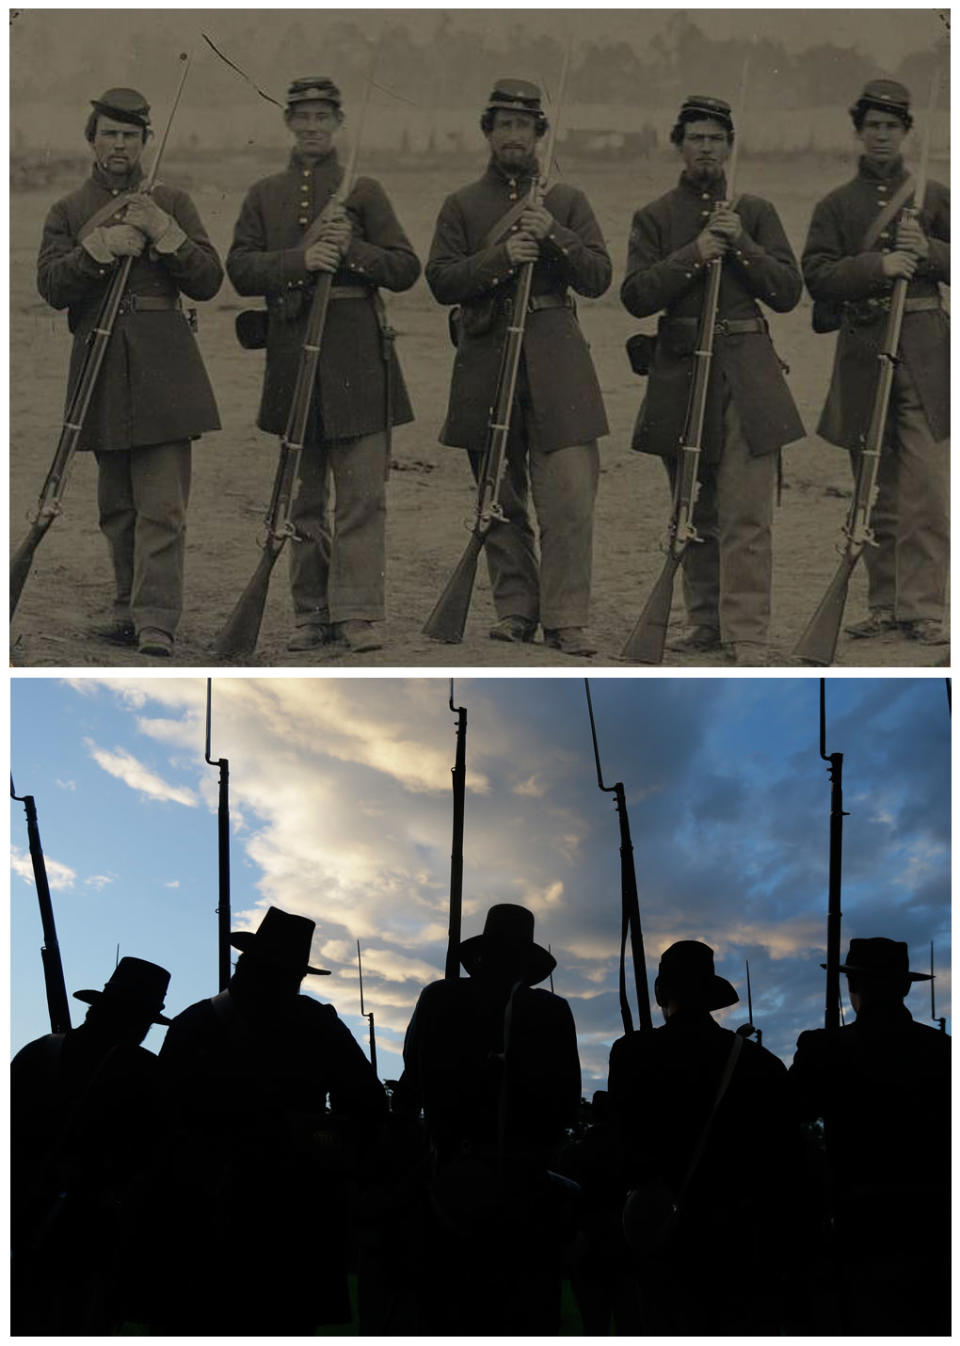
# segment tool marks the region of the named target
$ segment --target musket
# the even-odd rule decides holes
[[[218,920],[218,958],[219,990],[227,989],[231,974],[231,948],[230,941],[231,919],[229,810],[229,760],[224,758],[213,759],[211,755],[212,679],[207,678],[205,762],[219,768],[218,843],[219,898],[217,910]]]
[[[748,1023],[739,1027],[736,1031],[744,1038],[756,1037],[757,1044],[762,1046],[762,1031],[753,1023],[752,1002],[752,992],[749,965],[749,961],[745,959],[748,1006]]]
[[[10,618],[14,616],[23,588],[32,567],[35,552],[56,518],[61,514],[68,470],[80,440],[135,258],[126,255],[121,260],[108,285],[94,326],[88,337],[81,367],[62,425],[56,451],[42,488],[29,532],[10,559]],[[179,56],[185,64],[164,132],[142,191],[147,194],[153,190],[175,114],[179,104],[192,59],[186,52]]]
[[[498,376],[478,479],[476,504],[468,543],[457,565],[422,629],[424,635],[445,643],[458,643],[462,641],[475,581],[479,557],[492,526],[508,522],[499,501],[530,299],[535,262],[525,262],[518,269],[516,287],[502,351]],[[552,169],[555,144],[570,58],[570,47],[568,43],[554,104],[548,142],[542,170],[531,185],[530,205],[538,205],[543,201]]]
[[[358,968],[361,1008],[361,1016],[367,1018],[369,1027],[370,1061],[375,1076],[377,1072],[377,1060],[374,1021],[374,1014],[371,1010],[368,1014],[365,1010],[363,992],[361,950],[359,938],[357,944]]]
[[[319,271],[315,283],[300,355],[295,385],[274,479],[269,507],[258,543],[263,548],[256,569],[214,644],[214,651],[222,657],[234,659],[252,654],[257,645],[273,568],[287,540],[298,538],[290,517],[299,484],[299,467],[314,393],[333,278],[333,272]],[[330,216],[346,201],[354,184],[357,162],[380,47],[375,50],[349,158],[338,189],[321,212],[321,218]]]
[[[660,574],[622,651],[623,659],[648,664],[662,663],[672,603],[675,576],[688,546],[704,541],[697,532],[693,517],[698,493],[698,474],[713,358],[718,306],[724,259],[721,255],[708,264],[686,415],[679,448],[671,516],[667,533],[665,560]],[[735,202],[734,185],[738,165],[741,136],[734,139],[727,177],[727,204]],[[740,92],[740,111],[744,106],[749,58],[743,64]]]
[[[828,776],[831,781],[831,796],[829,846],[829,885],[828,904],[825,1027],[829,1029],[841,1027],[840,986],[840,953],[841,931],[842,834],[844,817],[842,785],[843,753],[833,753],[828,756],[825,751],[826,714],[825,709],[825,678],[820,678],[820,758],[829,763]]]
[[[453,784],[453,839],[452,843],[448,942],[445,969],[445,979],[457,979],[460,974],[459,950],[461,937],[464,814],[465,798],[465,757],[467,722],[467,709],[454,705],[453,681],[451,677],[449,702],[450,710],[458,715],[456,759],[452,770]]]
[[[626,948],[628,933],[630,938],[640,1031],[652,1031],[652,1022],[632,844],[623,782],[607,787],[603,779],[588,678],[584,680],[596,764],[598,785],[601,791],[613,794],[619,821],[621,870],[621,934],[619,976],[619,995],[624,1031],[628,1034],[634,1030],[626,983]]]
[[[909,281],[902,276],[893,281],[883,339],[877,355],[878,369],[870,420],[861,444],[853,495],[843,528],[838,567],[821,601],[793,650],[795,656],[815,665],[829,666],[834,660],[851,576],[866,546],[877,546],[870,521],[895,371],[900,359],[898,352]],[[912,205],[903,214],[918,220],[925,200],[932,135],[933,116],[939,88],[939,70],[935,70],[932,82],[920,163]]]
[[[930,941],[930,966],[931,1020],[938,1024],[941,1032],[946,1032],[946,1017],[937,1017],[936,1013],[935,996],[934,949],[934,940]]]
[[[52,902],[39,830],[35,797],[29,796],[16,796],[11,772],[10,785],[11,798],[24,803],[27,822],[29,846],[39,904],[44,943],[41,948],[41,957],[51,1029],[52,1033],[63,1033],[72,1028],[61,955],[56,930]]]

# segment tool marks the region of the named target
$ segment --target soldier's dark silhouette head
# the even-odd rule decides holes
[[[482,934],[461,941],[460,961],[472,978],[507,984],[519,982],[532,986],[544,980],[556,966],[556,961],[548,951],[534,942],[534,915],[527,908],[513,904],[496,904],[488,910]]]
[[[910,970],[907,944],[882,937],[851,940],[847,957],[838,969],[847,975],[851,1003],[855,1011],[876,1006],[894,1007],[903,1001],[915,981],[931,979],[931,975]]]
[[[678,1010],[707,1012],[737,1003],[739,997],[731,984],[715,974],[713,949],[701,942],[686,940],[675,943],[662,953],[654,989],[656,999],[667,1017]]]
[[[274,1001],[296,996],[305,975],[330,975],[328,971],[310,966],[310,951],[316,923],[306,918],[270,906],[256,931],[236,931],[231,933],[230,943],[241,951],[231,983],[231,989],[255,999]]]
[[[158,965],[135,957],[123,957],[101,991],[89,989],[74,992],[74,997],[90,1006],[85,1019],[85,1026],[98,1035],[117,1043],[139,1044],[152,1024],[169,1025],[170,1020],[161,1013],[171,973]]]

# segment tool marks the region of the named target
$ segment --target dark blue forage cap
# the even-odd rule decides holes
[[[147,128],[150,124],[150,106],[139,92],[131,88],[118,87],[109,89],[98,99],[90,100],[96,111],[119,121]]]
[[[708,118],[716,120],[732,132],[733,128],[731,105],[724,100],[706,95],[693,94],[686,97],[678,114],[678,120],[682,122],[696,120],[700,118]]]
[[[487,102],[485,110],[492,111],[497,109],[523,111],[535,114],[542,112],[542,96],[540,88],[531,82],[519,79],[504,78],[497,80]]]
[[[308,101],[325,101],[340,109],[342,100],[341,92],[328,76],[310,76],[296,79],[291,83],[287,92],[287,106],[290,107],[298,103]]]

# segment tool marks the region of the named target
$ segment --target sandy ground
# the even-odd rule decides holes
[[[358,657],[335,648],[293,655],[284,648],[292,620],[283,556],[276,567],[257,651],[247,666],[402,667],[626,667],[617,657],[662,566],[660,546],[671,503],[660,461],[629,451],[629,439],[644,384],[629,370],[623,343],[638,326],[618,301],[632,211],[674,184],[675,165],[663,158],[630,172],[613,166],[568,165],[565,176],[588,192],[614,258],[614,282],[604,299],[580,303],[581,320],[597,367],[612,433],[601,444],[602,466],[596,515],[592,631],[600,653],[588,664],[535,643],[521,647],[491,641],[486,634],[494,616],[485,567],[481,564],[464,641],[458,647],[438,644],[421,635],[421,626],[465,545],[474,492],[464,453],[437,444],[452,360],[444,311],[434,303],[422,279],[412,291],[387,301],[417,421],[396,431],[389,489],[387,607],[383,650]],[[278,441],[255,429],[263,356],[238,347],[232,327],[240,302],[227,281],[217,299],[200,307],[199,343],[219,402],[223,429],[196,444],[187,553],[185,612],[174,662],[186,666],[218,665],[211,645],[259,560],[256,541],[275,469]],[[109,614],[113,583],[107,551],[96,524],[95,462],[85,453],[75,460],[63,513],[39,549],[11,628],[14,666],[145,666],[159,662],[94,641],[87,628]],[[35,291],[35,258],[45,213],[52,200],[76,184],[72,179],[40,191],[19,191],[11,197],[11,545],[19,544],[56,445],[70,344],[65,316],[47,308]],[[784,493],[776,518],[771,652],[775,664],[794,665],[789,652],[832,576],[850,485],[846,456],[812,435],[784,451]],[[812,157],[787,164],[745,159],[739,186],[773,199],[798,254],[815,199],[850,173],[843,160]],[[225,254],[245,185],[281,164],[251,159],[165,165],[164,178],[189,188],[217,247]],[[421,258],[426,256],[437,210],[446,192],[478,175],[479,159],[432,168],[366,164],[383,181]],[[790,315],[772,317],[775,344],[791,370],[789,383],[807,428],[814,427],[829,377],[834,339],[812,334],[808,298]],[[866,642],[840,637],[838,666],[932,666],[944,662],[948,648],[923,647],[896,635]],[[846,621],[866,616],[866,578],[860,565],[851,582]],[[682,656],[667,650],[664,666],[726,668],[718,655]],[[682,622],[682,602],[677,582],[672,621]]]

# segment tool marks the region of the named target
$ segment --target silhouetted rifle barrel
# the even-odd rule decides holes
[[[450,900],[448,942],[445,969],[445,979],[458,979],[460,969],[459,951],[461,936],[464,816],[465,802],[465,758],[467,723],[467,709],[454,705],[453,690],[453,679],[450,679],[449,709],[458,715],[456,759],[452,770],[453,784],[453,835],[451,857]]]
[[[930,970],[931,1012],[931,1020],[938,1024],[941,1032],[946,1032],[946,1018],[936,1016],[935,993],[934,952],[934,940],[930,941]]]
[[[461,558],[422,629],[428,637],[448,644],[462,641],[475,582],[478,559],[493,524],[507,522],[499,501],[530,299],[534,262],[526,262],[519,267],[511,313],[506,330],[496,388],[477,485],[477,499],[470,537]],[[530,201],[533,206],[542,202],[552,168],[554,148],[570,56],[568,44],[555,101],[543,171],[531,186]]]
[[[844,526],[840,561],[825,594],[793,650],[793,655],[811,664],[829,666],[834,660],[847,597],[850,578],[865,548],[877,545],[870,522],[895,370],[900,358],[898,353],[909,281],[899,276],[893,283],[882,343],[877,355],[878,371],[869,425],[860,449],[853,495]],[[913,206],[903,213],[919,220],[925,198],[933,119],[939,84],[939,71],[935,71],[931,87],[920,167],[918,172]]]
[[[66,987],[42,845],[39,832],[35,798],[31,795],[20,797],[15,794],[14,783],[11,774],[10,789],[12,798],[24,804],[27,822],[29,847],[39,903],[44,942],[41,951],[41,955],[51,1032],[60,1033],[68,1031],[71,1025]]]
[[[825,1027],[829,1029],[841,1027],[840,994],[840,956],[842,915],[841,906],[842,864],[843,804],[842,777],[843,753],[825,754],[825,679],[820,678],[820,757],[829,764],[828,775],[831,781],[827,945]]]
[[[698,489],[698,473],[702,449],[703,429],[711,375],[719,298],[724,260],[722,256],[712,259],[708,266],[693,366],[693,374],[683,432],[679,447],[672,509],[663,568],[622,651],[622,657],[635,663],[658,664],[662,662],[672,603],[675,577],[688,545],[702,542],[693,521]],[[733,188],[739,156],[740,136],[734,142],[727,178],[727,200],[735,204]],[[745,61],[741,80],[740,105],[744,105],[747,70]]]
[[[208,678],[207,683],[205,759],[208,764],[219,768],[218,835],[218,871],[219,897],[217,910],[218,920],[218,960],[219,990],[227,989],[231,974],[231,946],[230,942],[231,922],[229,803],[229,760],[223,758],[213,759],[211,755],[212,679]]]
[[[374,1074],[377,1075],[377,1058],[374,1019],[374,1011],[366,1012],[364,1003],[362,973],[362,965],[360,943],[359,938],[357,942],[358,972],[361,1008],[361,1016],[367,1019],[369,1030],[369,1039],[370,1061]]]
[[[633,1032],[633,1023],[626,983],[626,947],[628,934],[630,939],[640,1031],[652,1031],[652,1022],[636,881],[633,848],[623,782],[606,787],[603,780],[591,697],[588,679],[584,679],[596,764],[598,784],[601,791],[613,794],[618,817],[620,834],[621,884],[621,936],[619,982],[619,993],[621,1012],[625,1033]]]
[[[124,256],[106,289],[96,321],[87,339],[86,351],[62,426],[55,454],[41,491],[35,516],[26,537],[12,556],[10,564],[10,619],[14,616],[37,549],[54,521],[63,512],[61,503],[69,467],[80,440],[134,261],[133,256]],[[180,59],[186,62],[165,130],[146,181],[141,190],[145,193],[152,191],[173,121],[190,67],[190,58],[183,52]]]
[[[745,1038],[755,1037],[758,1045],[762,1045],[762,1031],[754,1024],[752,1006],[752,989],[749,965],[749,961],[745,959],[748,1008],[748,1023],[739,1027],[737,1032]]]
[[[322,271],[317,274],[300,355],[297,376],[262,534],[262,554],[253,574],[214,644],[215,653],[223,657],[233,659],[250,656],[257,645],[273,568],[288,539],[297,537],[290,516],[299,485],[299,467],[314,393],[333,278],[333,272]],[[367,82],[357,131],[339,188],[321,214],[330,215],[348,196],[352,188],[374,74],[372,68]]]

